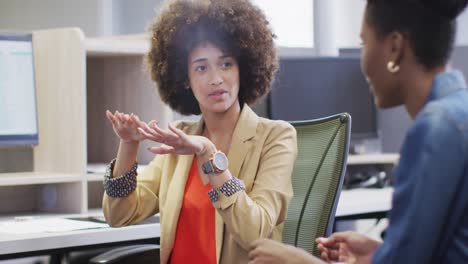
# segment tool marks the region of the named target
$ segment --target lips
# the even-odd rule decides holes
[[[219,90],[216,90],[210,93],[209,96],[219,96],[225,93],[226,93],[226,91],[221,89],[217,89]]]
[[[210,93],[209,93],[208,97],[215,102],[217,102],[225,100],[225,94],[227,94],[227,91],[220,89],[218,89],[214,91]]]

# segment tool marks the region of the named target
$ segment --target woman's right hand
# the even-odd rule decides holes
[[[121,141],[126,143],[137,142],[137,143],[145,139],[145,138],[137,129],[145,127],[146,123],[139,120],[138,116],[131,114],[127,114],[121,113],[117,111],[113,114],[107,109],[106,114],[108,119],[112,124],[114,132],[121,140]]]

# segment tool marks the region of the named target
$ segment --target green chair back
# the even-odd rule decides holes
[[[302,248],[312,254],[319,256],[315,241],[317,237],[330,235],[333,227],[335,213],[345,173],[350,138],[351,124],[351,116],[346,113],[308,121],[295,121],[291,123],[297,131],[298,155],[293,171],[292,180],[294,195],[289,206],[283,233],[283,242]]]

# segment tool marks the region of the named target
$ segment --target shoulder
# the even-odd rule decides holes
[[[264,118],[259,118],[257,127],[256,138],[261,141],[263,141],[265,145],[286,145],[290,148],[297,149],[297,136],[295,128],[289,123],[285,121],[279,120],[272,120]]]
[[[296,131],[294,127],[289,123],[285,121],[281,120],[273,120],[265,118],[259,117],[258,120],[258,127],[257,131],[261,133],[265,133],[284,134],[291,134],[296,135]]]
[[[423,128],[429,130],[426,132],[442,132],[449,129],[453,129],[466,136],[468,136],[468,92],[465,90],[460,90],[441,99],[432,101],[428,103],[421,109],[420,113],[416,116],[413,128],[419,129]]]
[[[442,146],[446,144],[456,142],[462,147],[468,147],[468,110],[466,104],[457,106],[457,100],[446,98],[447,99],[438,100],[428,103],[417,115],[413,124],[408,132],[408,143],[418,143],[423,144],[427,147],[433,148],[436,146]],[[468,96],[466,102],[468,105]]]

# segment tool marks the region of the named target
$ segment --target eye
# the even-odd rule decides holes
[[[199,65],[195,67],[195,71],[198,72],[202,72],[206,71],[206,69],[207,67],[203,65]]]
[[[232,63],[230,62],[225,62],[222,64],[222,68],[227,69],[231,67],[232,65]]]

